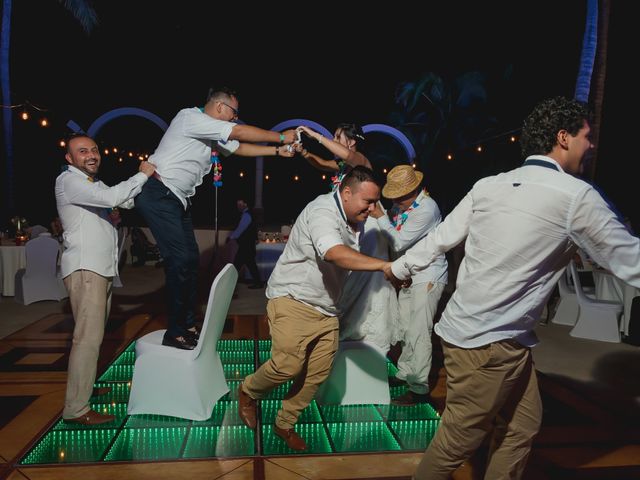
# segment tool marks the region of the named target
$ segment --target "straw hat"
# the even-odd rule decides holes
[[[386,183],[382,190],[382,194],[385,198],[394,199],[402,197],[416,190],[421,183],[424,175],[421,172],[417,171],[410,165],[400,165],[395,167],[388,173]]]

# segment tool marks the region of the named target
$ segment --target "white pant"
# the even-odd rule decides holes
[[[427,282],[419,284],[400,290],[398,298],[402,333],[402,352],[398,362],[398,371],[396,377],[407,382],[411,391],[418,394],[425,394],[429,392],[428,378],[432,361],[432,349],[431,338],[433,327],[433,320],[437,309],[438,303],[445,286],[444,284]]]

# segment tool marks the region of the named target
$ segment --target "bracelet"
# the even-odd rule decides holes
[[[279,156],[280,152],[279,154],[279,146],[276,146],[275,149],[275,155],[278,156]]]
[[[285,139],[285,135],[282,133],[280,133],[279,136],[279,140],[281,144],[283,144]]]

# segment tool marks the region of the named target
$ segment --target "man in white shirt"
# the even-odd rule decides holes
[[[111,220],[109,210],[116,207],[133,208],[133,197],[138,194],[149,176],[153,174],[155,167],[146,161],[140,162],[139,173],[111,188],[95,178],[101,162],[100,152],[94,140],[83,134],[75,134],[68,139],[66,157],[69,167],[56,178],[55,192],[58,213],[63,227],[64,249],[61,262],[61,273],[68,292],[75,323],[72,346],[69,358],[68,375],[63,419],[67,422],[89,425],[95,425],[112,421],[114,416],[93,411],[89,405],[96,374],[98,356],[111,303],[112,280],[118,273],[117,231]]]
[[[595,261],[629,284],[640,287],[640,240],[629,233],[597,192],[587,183],[570,175],[580,173],[583,156],[591,147],[587,107],[576,101],[559,97],[541,102],[524,122],[521,145],[526,160],[521,168],[479,180],[443,223],[392,265],[395,277],[405,278],[426,268],[433,259],[466,239],[465,254],[460,266],[456,289],[435,329],[442,339],[447,377],[446,407],[438,429],[413,478],[445,479],[476,450],[493,427],[493,449],[487,464],[485,478],[522,478],[533,439],[540,428],[542,409],[530,348],[538,342],[533,329],[554,286],[578,248],[585,250]]]
[[[447,281],[447,261],[443,253],[427,268],[412,277],[411,287],[401,289],[398,295],[399,311],[399,333],[402,343],[402,352],[398,360],[398,373],[389,379],[391,385],[408,384],[408,392],[391,400],[394,405],[408,406],[429,402],[429,374],[432,362],[432,348],[431,339],[433,324],[439,301]],[[421,186],[423,174],[409,165],[399,165],[390,170],[381,194],[394,202],[390,212],[390,216],[386,215],[379,206],[372,213],[394,252],[394,258],[399,257],[436,227],[441,221],[441,215],[437,204]]]
[[[239,388],[239,414],[249,428],[256,428],[255,399],[263,398],[268,391],[292,379],[296,379],[275,419],[274,432],[294,450],[306,450],[306,443],[293,429],[302,410],[308,406],[320,385],[328,377],[338,345],[338,310],[336,306],[349,270],[372,271],[385,271],[385,276],[390,275],[390,262],[359,254],[359,238],[363,231],[363,225],[379,198],[379,188],[370,169],[358,165],[345,176],[338,190],[318,197],[306,206],[295,222],[287,244],[269,279],[266,294],[269,299],[267,307],[272,344],[271,357],[253,374],[247,376]]]
[[[176,348],[190,350],[196,347],[199,331],[195,324],[195,308],[197,289],[197,273],[199,262],[199,250],[195,239],[190,208],[190,199],[206,174],[211,170],[212,160],[219,152],[226,156],[233,154],[243,156],[277,156],[292,157],[295,152],[283,145],[292,143],[295,139],[295,130],[289,130],[283,133],[265,130],[252,126],[233,123],[238,119],[239,102],[235,93],[228,89],[215,90],[211,89],[204,108],[184,108],[173,119],[156,150],[149,158],[149,162],[156,166],[156,172],[136,199],[136,207],[144,217],[155,239],[164,262],[168,304],[168,327],[162,343]],[[241,142],[267,142],[280,144],[274,147]]]

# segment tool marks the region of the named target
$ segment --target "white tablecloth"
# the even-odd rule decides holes
[[[628,284],[607,271],[600,269],[594,269],[593,273],[596,290],[596,299],[616,301],[622,302],[624,306],[620,329],[625,335],[628,335],[631,305],[632,301],[634,297],[640,295],[640,289],[639,289]]]
[[[15,275],[18,270],[26,267],[26,258],[25,247],[9,243],[3,243],[0,247],[0,294],[4,296],[15,296]]]

